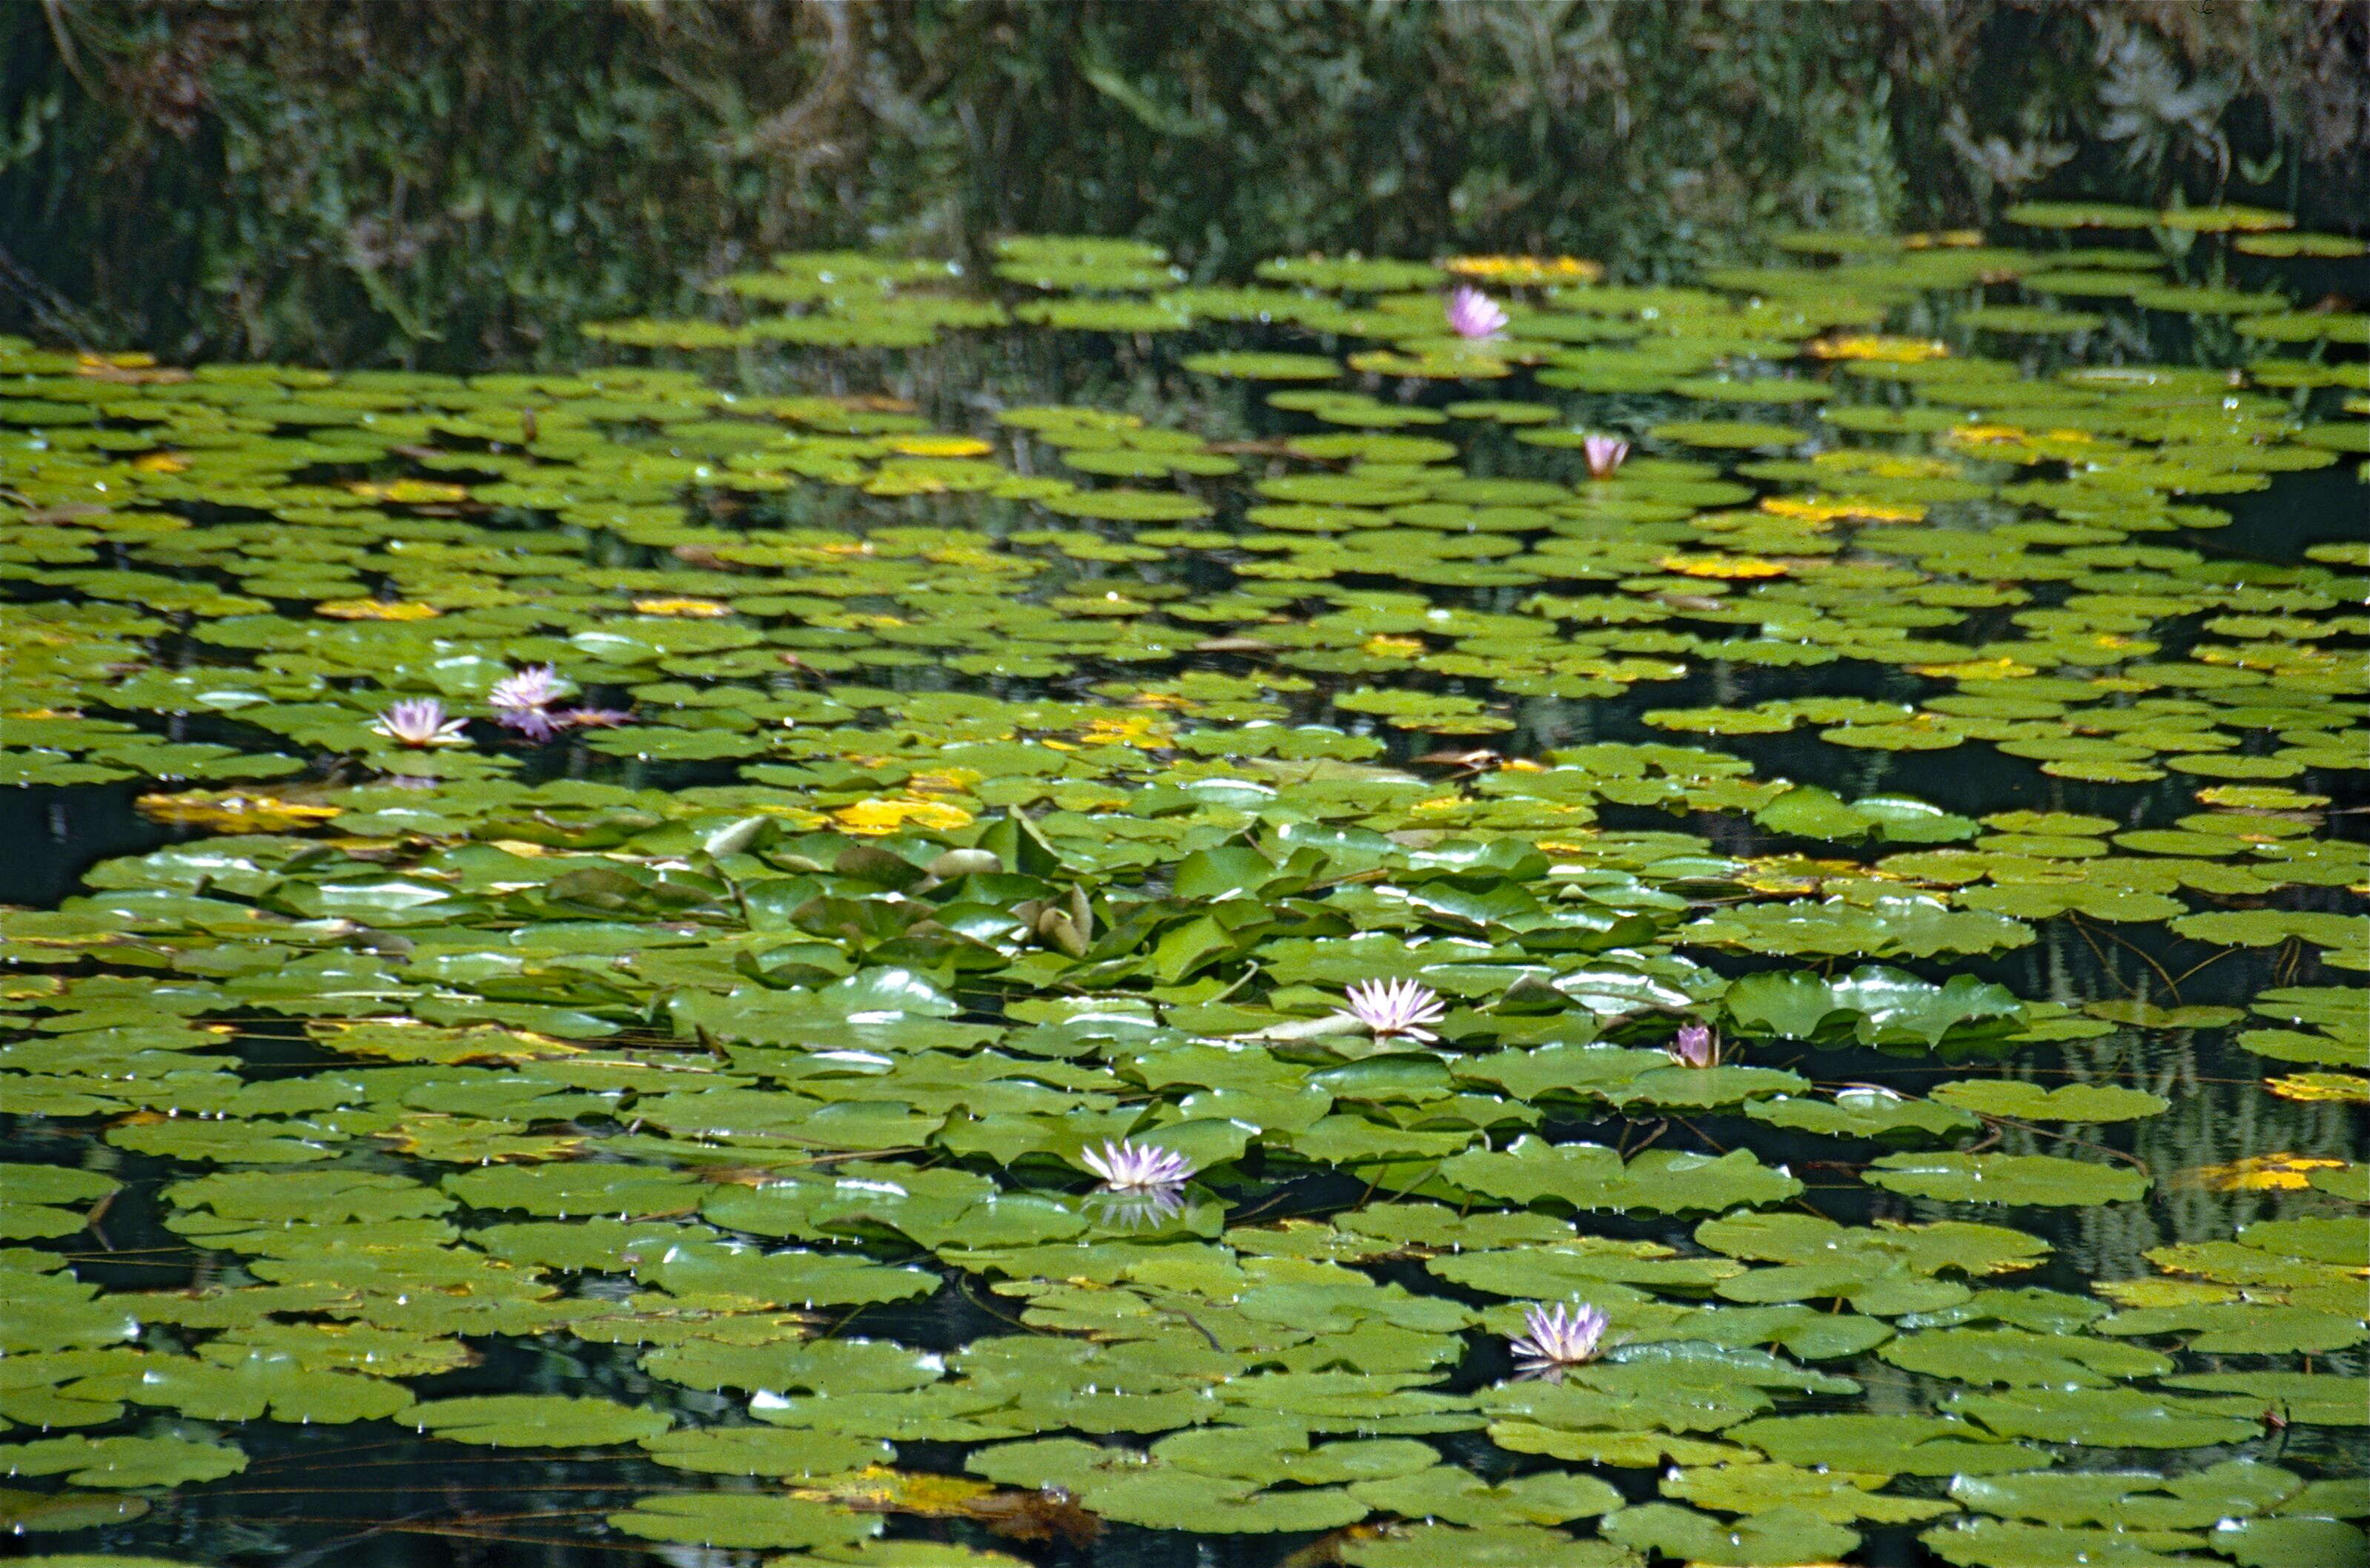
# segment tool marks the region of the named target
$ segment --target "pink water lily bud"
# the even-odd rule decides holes
[[[1667,1051],[1676,1064],[1695,1068],[1708,1068],[1719,1065],[1720,1043],[1717,1033],[1710,1026],[1700,1021],[1690,1021],[1680,1028]]]
[[[1592,478],[1601,480],[1612,478],[1630,454],[1630,443],[1626,439],[1604,433],[1590,433],[1583,439],[1582,451]]]

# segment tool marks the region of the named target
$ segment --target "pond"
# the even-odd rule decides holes
[[[994,266],[806,254],[720,284],[717,318],[598,327],[604,367],[459,378],[0,350],[10,824],[0,1181],[0,1516],[52,1563],[1616,1568],[1617,1564],[2362,1565],[2370,1193],[2363,462],[2370,423],[2362,246],[2257,210],[2026,205],[2000,235],[1791,236],[1785,264],[1632,287],[1574,258],[1280,258],[1230,286],[1194,285],[1149,247],[1060,236],[1005,241]]]

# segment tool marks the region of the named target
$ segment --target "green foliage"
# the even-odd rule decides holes
[[[570,363],[582,353],[577,323],[693,305],[699,283],[794,248],[888,242],[940,249],[1017,230],[1140,236],[1212,277],[1273,252],[1569,249],[1651,278],[1747,255],[1777,218],[1859,232],[1966,224],[2044,180],[2158,205],[2181,182],[2210,192],[2252,158],[2273,202],[2341,190],[2360,157],[2361,80],[2321,3],[2221,7],[2176,28],[2099,1],[2034,9],[1990,0],[1938,15],[1868,0],[1803,13],[1738,0],[1658,6],[1317,7],[1270,0],[1213,7],[1186,28],[1164,6],[887,0],[861,6],[674,3],[514,6],[486,0],[331,8],[247,1],[205,6],[129,7],[65,0],[0,11],[0,84],[23,109],[0,148],[0,225],[29,276],[6,296],[17,320],[199,352],[350,363]],[[1050,255],[1023,269],[1064,282],[1080,262]]]

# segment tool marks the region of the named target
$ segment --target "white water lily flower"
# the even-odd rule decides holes
[[[1085,1149],[1080,1158],[1088,1168],[1103,1179],[1104,1192],[1149,1193],[1160,1189],[1175,1189],[1196,1171],[1193,1163],[1181,1154],[1156,1146],[1123,1141],[1105,1143],[1101,1150]]]
[[[1534,1374],[1552,1374],[1563,1368],[1593,1361],[1601,1353],[1609,1319],[1603,1310],[1587,1303],[1570,1309],[1559,1302],[1551,1307],[1533,1306],[1525,1309],[1525,1334],[1510,1342],[1519,1370]]]
[[[1423,1026],[1440,1021],[1446,1014],[1436,992],[1411,980],[1373,981],[1349,986],[1345,994],[1346,1014],[1367,1027],[1376,1038],[1398,1036],[1428,1043],[1438,1037]]]
[[[514,673],[495,683],[488,693],[487,701],[496,709],[546,708],[560,695],[560,685],[555,666],[547,663],[529,666]]]
[[[466,721],[458,718],[448,719],[441,701],[433,698],[397,701],[377,715],[370,732],[414,747],[467,744],[462,733]]]

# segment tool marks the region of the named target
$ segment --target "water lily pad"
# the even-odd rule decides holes
[[[2052,1156],[1980,1155],[1938,1152],[1883,1156],[1872,1163],[1863,1178],[1871,1184],[1906,1195],[1952,1201],[2018,1205],[2091,1205],[2138,1200],[2152,1183],[2146,1173],[2123,1166],[2113,1166]]]
[[[608,1514],[609,1526],[640,1539],[713,1547],[752,1549],[811,1549],[847,1547],[879,1533],[880,1518],[795,1497],[725,1493],[666,1493],[642,1498],[628,1510]]]
[[[1976,1476],[2041,1468],[2054,1461],[2045,1450],[2002,1440],[1982,1427],[1942,1417],[1847,1413],[1778,1416],[1752,1421],[1730,1429],[1727,1435],[1782,1462],[1865,1472],[1935,1476]]]
[[[302,1424],[340,1424],[397,1415],[413,1403],[412,1391],[395,1382],[346,1370],[305,1366],[294,1355],[283,1350],[258,1348],[234,1358],[212,1359],[154,1357],[143,1366],[136,1379],[123,1379],[119,1397],[142,1404],[163,1406],[198,1419],[226,1422],[253,1421],[267,1414],[274,1421]]]
[[[1740,1027],[1811,1042],[1848,1034],[1861,1043],[1881,1047],[1937,1046],[1954,1031],[2000,1023],[2021,1017],[2023,1005],[2004,987],[1959,974],[1940,986],[1886,966],[1867,965],[1840,979],[1802,971],[1777,970],[1747,975],[1729,989],[1723,1006]]]
[[[2370,1540],[2359,1528],[2329,1518],[2251,1518],[2217,1523],[2208,1541],[2215,1551],[2246,1568],[2341,1568],[2362,1562],[2370,1553]]]
[[[1713,448],[1768,448],[1796,446],[1807,439],[1806,433],[1790,426],[1742,421],[1675,421],[1658,424],[1649,432],[1654,439],[1683,444]]]
[[[1958,1394],[1944,1402],[1948,1409],[1971,1417],[1999,1435],[2097,1447],[2179,1448],[2242,1441],[2261,1431],[2259,1421],[2229,1412],[2227,1406],[2121,1388],[2032,1388],[2002,1394]]]
[[[1674,1470],[1659,1482],[1663,1495],[1724,1513],[1763,1515],[1784,1509],[1807,1513],[1832,1523],[1847,1525],[1863,1521],[1891,1524],[1919,1522],[1954,1510],[1950,1504],[1879,1493],[1892,1477],[1884,1473],[1864,1474],[1770,1462]]]
[[[1344,1543],[1341,1560],[1356,1568],[1634,1568],[1639,1559],[1625,1548],[1606,1540],[1576,1539],[1559,1531],[1538,1527],[1462,1528],[1446,1525],[1421,1525]]]
[[[1447,1180],[1483,1194],[1525,1204],[1547,1199],[1585,1210],[1679,1212],[1725,1209],[1733,1205],[1781,1202],[1801,1192],[1801,1183],[1782,1169],[1771,1170],[1743,1149],[1717,1157],[1651,1149],[1626,1163],[1615,1150],[1593,1144],[1554,1145],[1525,1136],[1503,1152],[1467,1152],[1444,1162],[1441,1172]]]
[[[2171,1369],[2169,1359],[2118,1342],[2035,1333],[2015,1329],[1946,1329],[1907,1335],[1892,1340],[1878,1352],[1886,1361],[1908,1370],[1971,1384],[2065,1388],[2107,1387],[2122,1379],[2158,1376]]]
[[[40,1439],[16,1445],[5,1450],[8,1475],[63,1475],[68,1483],[84,1487],[123,1488],[168,1487],[215,1480],[245,1470],[248,1462],[245,1452],[233,1446],[177,1437],[111,1436],[96,1438],[76,1435]]]
[[[889,1445],[851,1436],[761,1426],[683,1429],[640,1439],[640,1445],[655,1462],[671,1468],[706,1473],[792,1478],[830,1475],[868,1466],[891,1464],[896,1456]]]
[[[1293,380],[1303,381],[1330,379],[1341,373],[1338,362],[1314,355],[1271,352],[1229,352],[1190,355],[1182,362],[1185,368],[1211,375],[1257,380]]]
[[[1651,1550],[1690,1562],[1710,1564],[1765,1565],[1798,1564],[1814,1559],[1835,1559],[1856,1548],[1861,1539],[1857,1532],[1799,1508],[1786,1507],[1723,1521],[1684,1506],[1667,1504],[1643,1504],[1626,1508],[1607,1517],[1600,1527],[1608,1538],[1639,1550]]]
[[[512,1447],[567,1447],[611,1445],[656,1436],[673,1424],[664,1412],[635,1409],[601,1399],[550,1395],[515,1394],[446,1399],[415,1405],[402,1419],[419,1430],[457,1441]]]
[[[1957,1081],[1936,1086],[1929,1092],[1931,1098],[1945,1104],[1985,1114],[2032,1120],[2098,1123],[2129,1120],[2161,1114],[2171,1103],[2161,1096],[2117,1086],[2072,1083],[2049,1088],[2024,1080],[1997,1078]]]

